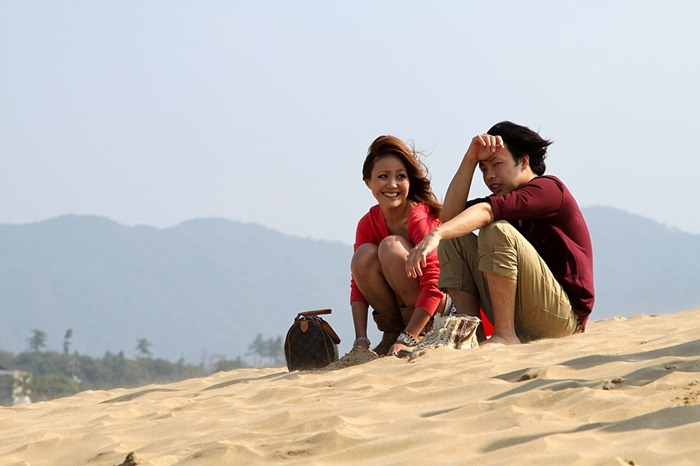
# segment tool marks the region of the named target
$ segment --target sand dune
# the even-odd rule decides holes
[[[404,465],[408,464],[647,465],[700,465],[700,308],[680,313],[591,322],[586,333],[559,340],[540,341],[521,346],[460,351],[441,349],[427,351],[411,361],[391,357],[332,371],[290,373],[283,369],[238,370],[172,384],[106,391],[91,391],[49,402],[0,409],[0,465],[108,465],[347,464]],[[124,461],[133,451],[133,462]]]

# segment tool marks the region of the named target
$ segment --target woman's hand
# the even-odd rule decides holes
[[[426,266],[427,262],[427,256],[437,248],[441,238],[438,229],[434,229],[427,235],[410,251],[406,261],[406,268],[407,276],[411,278],[417,278],[418,276],[422,276],[422,268]]]
[[[392,345],[388,352],[389,357],[390,356],[397,356],[398,358],[399,353],[402,349],[407,348],[407,346],[401,343],[396,342]]]

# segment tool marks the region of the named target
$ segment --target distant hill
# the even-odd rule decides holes
[[[594,249],[594,262],[596,293],[596,302],[592,318],[600,319],[616,315],[629,316],[642,313],[659,314],[684,310],[700,306],[700,235],[687,233],[618,209],[597,206],[582,209],[591,233]]]
[[[33,328],[46,333],[48,349],[60,350],[66,330],[73,329],[72,348],[80,353],[100,356],[109,351],[134,355],[138,339],[147,338],[156,357],[197,362],[220,356],[231,358],[245,355],[249,344],[259,332],[265,337],[284,336],[297,311],[330,307],[335,311],[328,319],[342,337],[341,352],[349,350],[353,335],[348,299],[351,245],[287,236],[261,226],[218,219],[197,219],[167,229],[123,226],[105,218],[88,216],[65,216],[33,224],[0,226],[0,349],[16,352],[27,349]],[[584,208],[594,244],[597,301],[592,319],[597,320],[619,315],[673,312],[700,306],[700,289],[697,284],[700,268],[700,235],[685,233],[623,211],[606,207]]]
[[[25,350],[33,328],[46,332],[48,349],[60,349],[67,329],[73,329],[73,346],[78,352],[100,356],[106,351],[134,354],[138,338],[145,338],[152,343],[151,352],[158,357],[195,362],[217,355],[233,358],[244,355],[258,332],[267,337],[284,335],[298,311],[330,307],[335,313],[328,319],[338,326],[351,326],[348,302],[350,246],[338,243],[291,237],[260,226],[215,219],[192,220],[171,228],[127,227],[100,217],[64,216],[35,224],[0,226],[0,312],[4,321],[0,327],[0,348],[15,351]]]

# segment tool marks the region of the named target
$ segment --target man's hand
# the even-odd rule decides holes
[[[406,268],[407,276],[411,278],[417,278],[418,276],[422,276],[422,268],[426,266],[427,262],[427,257],[432,251],[436,249],[440,241],[440,235],[437,229],[434,229],[424,237],[422,241],[417,244],[409,253],[406,263]]]
[[[505,147],[501,136],[495,136],[487,134],[482,134],[474,137],[471,142],[466,154],[466,158],[477,164],[482,161],[486,160]]]

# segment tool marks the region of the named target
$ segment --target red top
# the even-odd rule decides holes
[[[436,250],[427,256],[427,263],[423,270],[423,274],[420,278],[421,292],[415,305],[427,311],[430,315],[434,314],[444,295],[438,288],[439,268],[439,263]],[[383,239],[389,236],[387,225],[379,205],[375,205],[360,220],[357,227],[354,248],[354,252],[363,244],[370,243],[378,246]],[[408,216],[408,240],[414,245],[421,241],[426,235],[440,224],[439,220],[431,214],[428,205],[421,203],[411,209]],[[367,302],[352,278],[351,283],[351,302]]]
[[[594,303],[593,254],[589,231],[583,216],[573,196],[559,179],[553,176],[538,176],[522,187],[504,195],[492,195],[487,198],[470,201],[468,205],[481,201],[487,200],[491,203],[495,220],[508,220],[532,244],[566,292],[581,323],[585,325]]]

